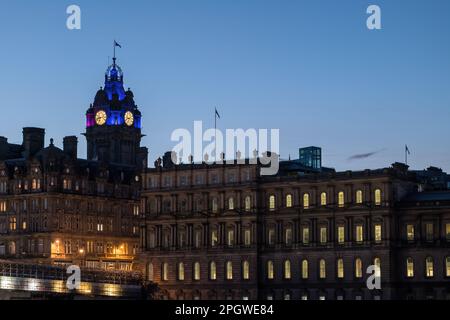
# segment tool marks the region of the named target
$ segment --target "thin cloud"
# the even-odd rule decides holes
[[[375,155],[385,150],[386,149],[382,149],[380,150],[371,152],[362,154],[357,154],[349,157],[348,159],[349,161],[353,160],[357,160],[366,159]]]

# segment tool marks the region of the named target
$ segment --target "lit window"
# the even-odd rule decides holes
[[[338,259],[337,262],[337,277],[340,279],[344,278],[344,263],[343,259]]]
[[[284,265],[284,279],[291,279],[291,262],[289,260],[285,260]]]
[[[234,210],[235,206],[234,205],[234,198],[229,198],[228,203],[228,209],[230,210]]]
[[[201,272],[200,268],[200,264],[199,262],[195,262],[194,265],[194,279],[195,281],[199,281],[200,279]]]
[[[414,226],[415,225],[409,224],[407,226],[407,240],[410,241],[414,241],[415,237],[415,233]]]
[[[303,227],[302,234],[302,240],[303,244],[309,244],[309,238],[310,240],[309,233],[309,227]]]
[[[375,204],[376,206],[380,206],[381,204],[381,191],[380,189],[376,189],[374,193],[375,200]]]
[[[356,203],[358,204],[362,204],[363,202],[363,195],[362,190],[357,190],[356,193]]]
[[[162,270],[162,280],[164,281],[168,281],[169,266],[168,263],[163,263]]]
[[[375,242],[381,242],[382,240],[382,225],[380,224],[375,224],[374,229]]]
[[[216,280],[217,278],[217,271],[216,264],[213,260],[210,264],[210,280]]]
[[[359,242],[363,242],[364,239],[363,234],[363,226],[361,225],[357,225],[356,228],[356,241]]]
[[[185,275],[184,262],[183,264],[182,262],[178,264],[178,280],[183,281],[184,281],[185,277]]]
[[[201,240],[202,234],[201,230],[196,230],[195,232],[194,243],[194,247],[198,249],[199,248],[201,247]]]
[[[433,241],[434,235],[433,224],[431,223],[426,223],[426,241]]]
[[[292,196],[293,195],[289,194],[287,195],[286,196],[286,206],[287,208],[291,208],[293,204],[292,201]]]
[[[6,212],[7,210],[7,205],[6,201],[1,201],[0,204],[0,212]]]
[[[307,194],[306,192],[303,196],[303,205],[304,209],[308,209],[310,205],[309,196],[308,192]]]
[[[363,276],[363,271],[362,260],[360,258],[356,258],[355,261],[355,277],[358,278],[362,278]]]
[[[212,230],[211,233],[211,246],[213,247],[217,246],[218,241],[218,237],[217,230]]]
[[[285,244],[288,246],[292,245],[292,229],[293,228],[290,227],[286,228],[285,233]]]
[[[246,196],[245,199],[245,211],[250,211],[251,209],[251,198],[250,196]]]
[[[345,227],[343,226],[339,226],[338,229],[338,243],[340,244],[344,244],[345,242]]]
[[[10,217],[10,229],[11,231],[15,231],[17,228],[17,218],[15,217]]]
[[[306,259],[302,261],[302,279],[308,279],[309,275],[308,259],[307,261]]]
[[[450,223],[447,223],[446,226],[445,231],[446,229],[446,240],[449,241],[450,241]]]
[[[217,213],[218,209],[218,203],[217,198],[213,198],[212,201],[212,211],[213,213]]]
[[[326,277],[326,263],[324,259],[321,259],[319,262],[319,278],[321,279],[325,279]]]
[[[427,257],[426,260],[426,277],[429,278],[433,277],[434,275],[434,262],[432,257]]]
[[[267,260],[267,279],[271,280],[274,279],[274,268],[273,261],[269,260],[268,262]]]
[[[448,257],[446,257],[446,277],[450,277],[450,256]]]
[[[250,265],[248,261],[243,261],[242,267],[243,279],[245,280],[249,280],[250,278]]]
[[[322,244],[326,244],[327,242],[327,227],[321,227],[320,230],[320,243]]]
[[[270,195],[269,200],[269,208],[271,211],[275,210],[275,197],[274,195]]]
[[[375,258],[374,259],[375,273],[375,277],[381,277],[381,259],[377,257]]]
[[[342,192],[342,191],[338,193],[338,206],[340,207],[344,207],[345,203],[345,199],[344,192]]]
[[[406,275],[409,279],[410,278],[414,277],[414,263],[412,258],[410,256],[406,261]]]
[[[226,263],[226,279],[228,280],[232,280],[233,278],[233,268],[232,263],[233,262],[229,261],[227,262]]]
[[[227,241],[228,247],[233,247],[234,245],[234,230],[228,230],[227,237]]]
[[[322,192],[321,195],[321,204],[322,206],[326,206],[327,204],[327,194],[326,192]]]
[[[250,229],[246,229],[244,232],[244,245],[246,246],[250,246],[251,244],[251,231]]]

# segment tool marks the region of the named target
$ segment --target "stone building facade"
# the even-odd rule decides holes
[[[259,165],[210,165],[204,164],[158,165],[143,174],[142,208],[145,215],[141,224],[142,261],[145,265],[146,278],[159,286],[158,298],[166,299],[401,299],[450,298],[450,191],[417,192],[427,188],[406,165],[396,163],[392,167],[376,170],[336,172],[326,168],[315,170],[303,167],[295,160],[282,163],[279,175],[272,177],[259,176]],[[381,289],[368,290],[367,281],[370,275],[378,276],[377,271],[367,273],[367,267],[379,266]]]
[[[45,147],[45,130],[38,128],[23,128],[23,144],[12,144],[4,137],[0,137],[0,259],[15,259],[42,264],[77,264],[85,268],[113,270],[132,270],[139,247],[139,210],[140,172],[146,165],[147,149],[140,146],[141,136],[141,114],[134,101],[133,92],[123,89],[123,74],[115,59],[105,74],[105,87],[98,90],[95,99],[86,112],[87,159],[78,159],[78,140],[76,136],[64,137],[62,149],[56,147],[53,140]]]

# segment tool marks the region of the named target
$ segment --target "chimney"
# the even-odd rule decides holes
[[[9,150],[8,139],[5,137],[0,136],[0,159],[6,159],[7,155]]]
[[[63,148],[65,153],[69,155],[72,159],[77,159],[77,150],[78,138],[75,136],[68,136],[63,138]]]
[[[163,168],[165,168],[170,169],[174,167],[177,160],[177,158],[176,160],[177,155],[176,153],[172,151],[173,152],[168,151],[170,152],[166,152],[163,157]]]
[[[46,129],[28,127],[23,129],[23,156],[26,158],[33,156],[42,149],[44,148],[45,130]]]

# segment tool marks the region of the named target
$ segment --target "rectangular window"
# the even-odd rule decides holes
[[[447,223],[445,228],[446,232],[446,240],[449,241],[450,241],[450,223]]]
[[[310,240],[309,231],[309,227],[304,227],[303,230],[302,234],[302,238],[303,244],[309,244],[309,238]]]
[[[345,227],[343,226],[339,226],[338,229],[338,243],[340,244],[344,244],[345,242]]]
[[[415,234],[414,225],[410,224],[408,224],[406,228],[407,236],[407,240],[410,241],[414,241],[415,237]]]
[[[248,229],[244,231],[244,245],[246,246],[250,246],[251,244],[251,230]]]
[[[211,246],[213,247],[217,246],[218,241],[218,237],[217,230],[212,230],[211,235]]]
[[[434,237],[434,232],[433,223],[426,223],[426,241],[433,241]]]
[[[288,246],[292,245],[292,230],[291,228],[287,228],[285,231],[285,244]]]
[[[234,230],[228,230],[227,241],[228,239],[227,243],[229,247],[233,247],[234,245]]]
[[[363,242],[364,238],[363,237],[363,226],[361,225],[357,225],[356,228],[356,241],[359,242]]]
[[[327,228],[325,227],[321,227],[320,230],[320,243],[322,244],[326,244],[327,242]]]
[[[382,225],[380,224],[375,224],[374,231],[375,242],[381,242],[382,240]]]
[[[268,244],[270,245],[274,245],[275,243],[275,230],[273,229],[269,229],[268,236]]]

